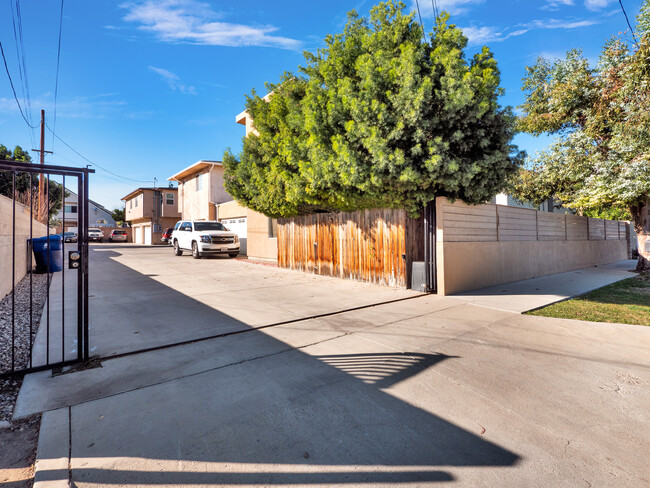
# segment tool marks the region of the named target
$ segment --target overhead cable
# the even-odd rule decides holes
[[[62,139],[62,138],[52,130],[46,122],[46,126],[53,135],[56,138],[76,154],[90,164],[99,168],[107,173],[111,174],[122,179],[142,183],[147,183],[151,180],[140,180],[127,177],[120,175],[109,170],[92,161],[80,153],[70,145]]]
[[[37,128],[39,126],[30,124],[30,123],[26,117],[22,107],[18,99],[12,79],[8,68],[4,50],[3,51],[1,40],[0,43],[0,52],[3,59],[6,72],[9,79],[13,94],[16,102],[18,106],[20,112],[26,124],[33,129]]]
[[[61,50],[62,28],[63,12],[64,4],[64,0],[61,0],[60,16],[59,29],[58,42],[57,59],[55,81],[54,104],[53,131],[54,130],[56,129],[57,106],[58,88],[59,76],[60,58]],[[52,148],[54,148],[54,131],[53,133]]]

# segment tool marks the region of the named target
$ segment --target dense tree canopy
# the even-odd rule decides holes
[[[63,190],[61,185],[51,180],[49,182],[50,217],[56,214],[62,208],[62,198]],[[13,152],[0,143],[0,160],[5,160],[31,163],[31,156],[19,146],[16,146]],[[30,177],[29,173],[20,173],[16,173],[15,190],[20,196],[19,200],[29,201],[29,197]],[[10,198],[14,197],[13,177],[11,171],[0,171],[0,194]],[[32,193],[38,190],[38,183],[39,179],[38,174],[32,174],[31,183]],[[44,207],[43,215],[47,212]]]
[[[598,65],[593,69],[579,50],[569,51],[564,59],[551,62],[540,58],[534,66],[528,68],[523,85],[527,100],[521,107],[523,115],[519,122],[521,129],[532,134],[557,134],[555,142],[533,160],[530,170],[522,170],[514,186],[518,198],[538,203],[555,196],[566,206],[582,211],[602,211],[609,208],[625,208],[632,215],[636,231],[639,236],[639,269],[650,269],[650,252],[644,252],[650,231],[650,0],[645,0],[639,15],[635,40],[627,41],[623,38],[612,38],[604,47]]]
[[[404,4],[388,1],[373,7],[368,20],[351,11],[343,33],[327,36],[324,47],[315,54],[305,53],[307,64],[297,75],[286,73],[278,85],[267,85],[272,94],[264,100],[254,93],[247,97],[246,110],[254,121],[255,133],[244,139],[242,154],[237,156],[228,151],[224,156],[227,190],[245,205],[270,216],[290,216],[318,211],[344,211],[374,207],[402,207],[415,214],[438,194],[472,203],[483,203],[502,189],[506,177],[517,168],[519,157],[511,143],[515,120],[510,110],[499,106],[500,76],[493,54],[485,47],[469,61],[463,56],[467,40],[445,13],[439,17],[434,30],[427,39],[411,14],[403,14]]]

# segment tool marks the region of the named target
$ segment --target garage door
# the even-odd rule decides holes
[[[134,238],[134,243],[141,244],[142,242],[142,227],[138,226],[134,227],[133,226]]]
[[[219,221],[224,225],[231,231],[235,233],[239,236],[240,242],[240,254],[247,254],[247,218],[235,218],[233,219],[223,219]]]
[[[144,240],[144,244],[146,245],[150,245],[152,244],[151,239],[152,236],[151,231],[151,227],[150,225],[148,226],[144,226],[143,228]]]

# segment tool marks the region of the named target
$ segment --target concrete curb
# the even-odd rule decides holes
[[[66,407],[44,413],[42,417],[38,443],[35,467],[34,488],[69,488],[69,483],[70,425],[69,408]]]

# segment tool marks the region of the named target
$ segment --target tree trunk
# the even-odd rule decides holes
[[[643,203],[631,208],[634,229],[637,235],[638,249],[639,256],[636,270],[641,271],[650,272],[650,198]]]

